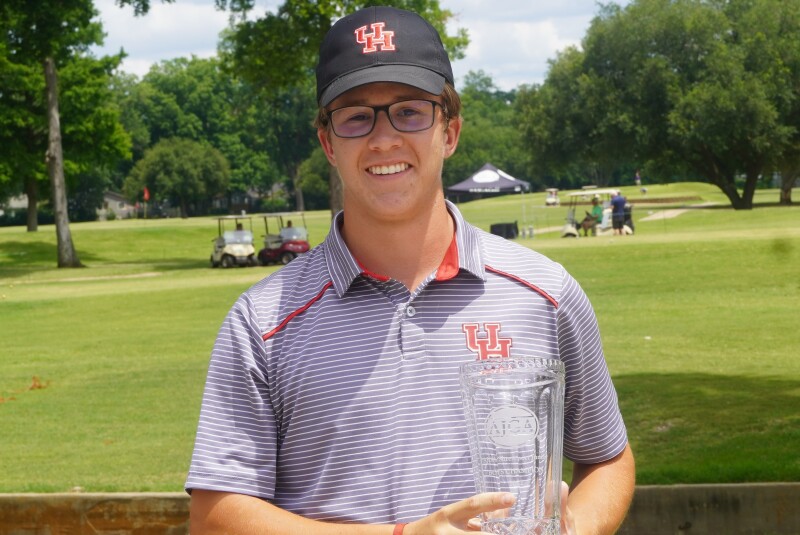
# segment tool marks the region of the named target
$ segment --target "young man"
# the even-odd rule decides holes
[[[455,152],[461,130],[460,105],[449,61],[436,31],[417,14],[390,8],[373,6],[337,21],[322,43],[317,71],[320,143],[344,183],[344,211],[336,216],[325,242],[246,291],[231,310],[220,331],[212,355],[187,489],[192,492],[191,533],[420,535],[477,532],[476,514],[509,507],[514,497],[504,492],[476,495],[457,375],[460,364],[479,358],[512,354],[560,358],[566,366],[565,454],[576,462],[563,533],[611,533],[620,525],[633,490],[633,460],[604,359],[594,314],[582,290],[563,268],[536,253],[466,224],[455,206],[445,201],[441,179],[443,161]]]

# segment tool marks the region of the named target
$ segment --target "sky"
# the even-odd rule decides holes
[[[596,0],[440,0],[440,5],[456,14],[448,29],[465,28],[471,40],[465,58],[454,62],[453,68],[458,88],[467,72],[481,70],[490,75],[498,89],[510,90],[524,84],[542,83],[546,77],[549,59],[555,58],[557,52],[571,45],[578,45],[598,10]],[[94,0],[106,34],[104,46],[93,48],[97,55],[117,53],[122,47],[128,55],[122,65],[122,71],[143,76],[155,62],[194,55],[203,58],[215,56],[219,32],[227,26],[229,14],[215,10],[213,0],[176,0],[171,4],[163,4],[157,0],[151,1],[151,10],[145,17],[134,17],[132,8],[115,6],[114,0]],[[257,6],[250,17],[257,17],[281,4],[282,0],[257,0]],[[628,0],[615,0],[619,4],[625,5]]]

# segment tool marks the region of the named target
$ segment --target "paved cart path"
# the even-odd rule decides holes
[[[689,208],[667,209],[669,210],[658,211],[639,220],[640,221],[650,221],[674,218],[690,210],[698,208],[713,206],[719,204],[714,202],[706,202],[708,203],[697,204]]]

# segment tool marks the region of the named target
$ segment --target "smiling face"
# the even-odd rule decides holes
[[[426,130],[408,133],[397,131],[389,121],[385,111],[378,112],[374,128],[369,134],[358,138],[339,138],[329,129],[318,129],[318,136],[329,162],[336,167],[343,181],[345,213],[369,220],[398,222],[422,216],[443,198],[441,176],[444,159],[454,154],[460,132],[461,118],[454,118],[446,123],[440,106],[436,106],[434,125]],[[389,83],[373,83],[350,90],[333,101],[328,109],[333,110],[346,106],[364,105],[383,106],[404,100],[425,99],[441,102],[441,98],[403,84]]]

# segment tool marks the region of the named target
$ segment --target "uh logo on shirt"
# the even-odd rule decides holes
[[[483,324],[475,323],[468,323],[462,324],[462,330],[465,334],[466,338],[466,345],[469,350],[477,353],[478,360],[485,360],[491,357],[509,357],[512,340],[511,338],[501,338],[499,334],[501,327],[500,323],[488,322]]]

